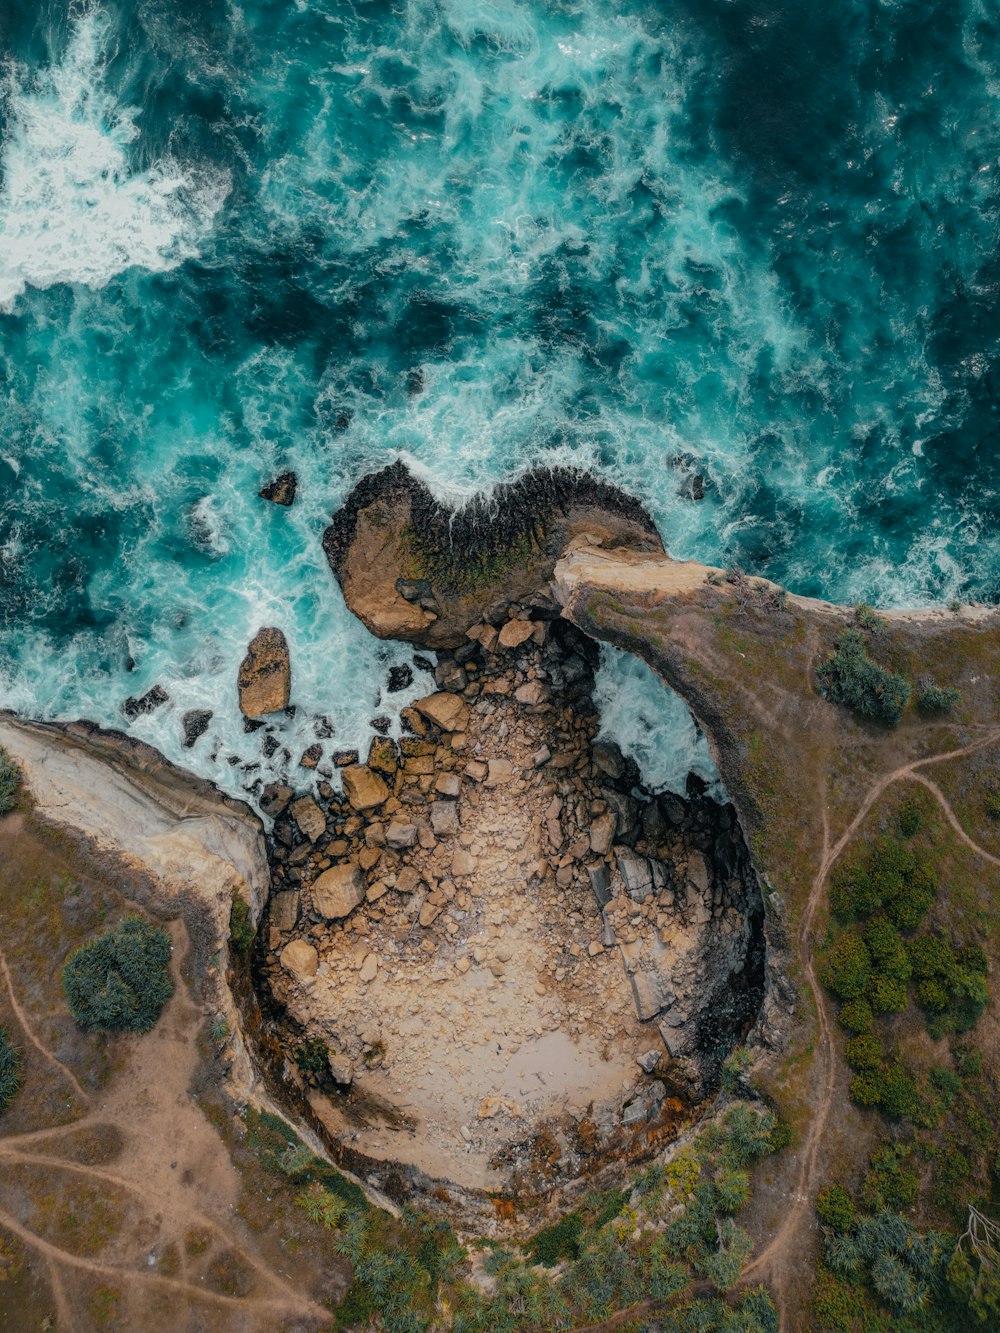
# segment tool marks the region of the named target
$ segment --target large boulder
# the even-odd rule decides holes
[[[441,691],[416,701],[413,705],[416,711],[446,732],[464,731],[467,727],[471,711],[468,704],[458,695],[445,691]]]
[[[299,981],[313,978],[317,975],[318,965],[318,954],[315,948],[302,939],[295,939],[285,946],[280,955],[281,966]]]
[[[267,627],[260,629],[249,645],[247,655],[241,664],[238,680],[240,710],[246,718],[255,719],[285,709],[289,704],[291,678],[288,644],[280,628]]]
[[[347,916],[364,900],[366,889],[365,880],[358,866],[352,862],[334,866],[324,872],[314,881],[311,891],[314,910],[326,919],[339,919]]]
[[[344,791],[353,809],[360,811],[377,807],[387,800],[390,794],[389,788],[380,776],[365,765],[351,765],[343,770]]]

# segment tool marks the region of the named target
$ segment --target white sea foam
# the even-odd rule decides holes
[[[596,680],[595,697],[601,720],[601,737],[615,741],[624,753],[638,763],[644,785],[656,791],[667,790],[685,794],[687,775],[693,772],[709,784],[710,794],[725,800],[725,793],[704,737],[683,700],[657,677],[643,661],[629,654],[604,645]]]
[[[229,178],[217,173],[202,173],[165,158],[140,171],[132,167],[132,147],[141,134],[136,124],[139,110],[120,105],[105,83],[109,22],[102,10],[90,8],[77,20],[62,58],[32,78],[16,66],[6,68],[2,90],[9,109],[8,129],[0,157],[0,310],[8,313],[27,286],[45,289],[61,282],[103,288],[118,274],[133,267],[162,272],[197,254],[198,245],[228,193]]]

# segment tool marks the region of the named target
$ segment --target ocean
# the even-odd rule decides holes
[[[741,566],[807,594],[895,607],[1000,595],[997,452],[1000,393],[1000,13],[986,0],[840,0],[692,0],[487,3],[483,0],[6,0],[0,11],[0,707],[124,728],[237,795],[291,770],[323,717],[335,733],[326,748],[365,745],[371,725],[433,684],[419,669],[409,691],[386,693],[388,668],[413,659],[409,647],[377,642],[347,613],[319,546],[322,530],[357,478],[398,457],[453,502],[545,461],[591,468],[642,498],[673,555]],[[598,686],[606,727],[644,764],[650,784],[681,789],[689,768],[711,779],[709,755],[686,710],[639,663],[607,651]],[[295,716],[276,727],[277,751],[241,728],[234,679],[249,638],[264,623],[283,627],[291,646]],[[288,467],[299,474],[299,498],[290,510],[257,499],[259,487]],[[170,702],[128,723],[120,704],[159,683]],[[190,707],[214,710],[208,733],[186,751],[179,719]]]

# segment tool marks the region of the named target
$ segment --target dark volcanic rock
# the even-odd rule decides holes
[[[151,713],[168,701],[170,695],[157,683],[141,697],[131,696],[122,703],[122,711],[129,720]]]
[[[207,729],[213,716],[212,710],[202,709],[187,710],[182,717],[182,724],[184,735],[183,744],[185,748],[191,748]]]
[[[297,486],[297,477],[295,471],[288,471],[281,474],[262,488],[258,493],[261,498],[286,507],[291,506],[296,498]]]

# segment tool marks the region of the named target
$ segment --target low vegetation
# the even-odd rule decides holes
[[[21,779],[20,770],[5,748],[0,747],[0,816],[8,813],[14,808],[16,801]]]
[[[137,916],[128,916],[117,926],[78,948],[69,958],[62,971],[62,985],[73,1017],[82,1027],[101,1030],[147,1032],[153,1027],[173,990],[169,972],[171,941],[169,933]]]
[[[247,1109],[248,1141],[267,1166],[297,1184],[299,1205],[309,1220],[329,1233],[332,1249],[351,1263],[354,1282],[334,1315],[339,1329],[377,1326],[389,1333],[409,1333],[448,1328],[457,1333],[484,1333],[495,1330],[525,1333],[580,1327],[647,1304],[669,1311],[670,1328],[693,1333],[774,1333],[779,1324],[775,1308],[765,1289],[756,1286],[733,1295],[750,1252],[750,1238],[735,1217],[750,1199],[750,1168],[788,1140],[774,1113],[754,1103],[739,1102],[669,1160],[652,1164],[624,1188],[591,1193],[571,1213],[517,1245],[479,1242],[492,1293],[470,1280],[474,1254],[463,1247],[447,1224],[407,1208],[399,1221],[371,1205],[355,1184],[314,1156],[279,1118]],[[707,1294],[695,1299],[689,1293],[693,1283],[709,1284]],[[622,1327],[645,1326],[640,1308]]]
[[[848,630],[839,636],[834,653],[817,668],[816,674],[820,684],[820,692],[831,701],[844,704],[865,717],[891,725],[898,723],[910,699],[911,689],[909,681],[903,676],[883,668],[868,656],[864,635],[857,630]]]
[[[21,1060],[20,1052],[11,1042],[4,1028],[0,1026],[0,1115],[7,1108],[22,1085]]]

